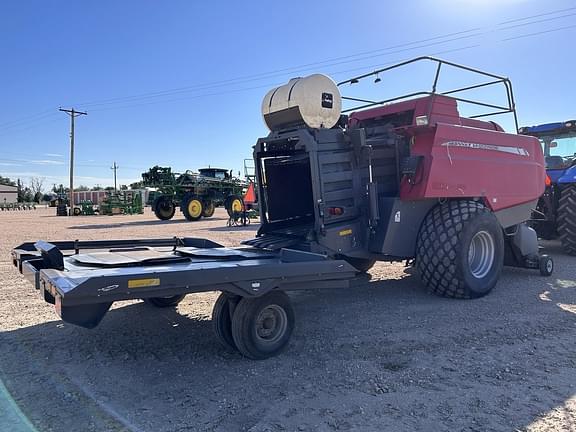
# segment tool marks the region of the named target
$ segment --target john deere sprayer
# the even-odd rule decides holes
[[[232,171],[219,168],[201,168],[197,174],[189,170],[181,174],[173,172],[170,167],[155,166],[142,175],[144,187],[156,188],[156,192],[152,196],[152,208],[157,218],[161,220],[170,220],[173,216],[178,205],[188,221],[195,221],[203,217],[211,217],[214,213],[216,207],[224,205],[229,212],[242,211],[242,193],[246,186],[245,182],[238,178],[232,176]]]

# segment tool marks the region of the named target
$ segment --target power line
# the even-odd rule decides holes
[[[576,14],[568,14],[550,17],[551,15],[555,15],[576,10],[575,6],[500,22],[492,26],[478,27],[394,45],[374,50],[364,51],[349,55],[336,57],[329,59],[250,75],[171,89],[134,95],[103,99],[83,103],[82,106],[104,106],[173,96],[183,93],[209,89],[271,78],[279,77],[291,73],[306,71],[324,64],[327,67],[370,59],[378,56],[369,54],[383,53],[382,56],[395,54],[411,50],[423,48],[481,36],[486,34],[483,30],[496,28],[496,31],[503,31],[517,27],[537,24],[548,21],[569,17]],[[43,115],[47,117],[53,116],[46,110],[37,114],[0,124],[0,130],[37,122],[45,117],[35,118]],[[511,26],[505,25],[529,20],[533,21]],[[504,40],[518,39],[526,36],[522,35]],[[542,20],[534,20],[534,18],[549,17]],[[236,91],[245,91],[246,89],[233,90]],[[544,31],[537,34],[542,34],[548,31]],[[262,86],[249,89],[262,88]],[[550,31],[557,31],[555,28]]]
[[[56,115],[56,113],[52,112],[51,108],[50,110],[45,110],[41,112],[27,116],[14,120],[1,123],[0,124],[0,128],[9,127],[7,128],[16,126],[22,122],[25,122],[38,117],[42,117]]]
[[[569,7],[571,8],[567,8],[539,14],[530,16],[531,17],[526,17],[509,20],[498,23],[500,24],[507,24],[533,18],[537,18],[542,16],[546,16],[555,14],[574,10],[576,9],[576,7]]]
[[[27,120],[21,120],[19,123],[6,126],[0,127],[1,136],[7,135],[15,131],[18,132],[24,131],[29,129],[28,125],[33,125],[50,121],[55,121],[56,119],[57,113],[51,113],[51,114],[40,116],[29,116],[34,117]],[[23,129],[17,129],[21,127]]]
[[[263,88],[274,84],[270,84],[203,94],[199,94],[180,98],[160,99],[185,93],[214,88],[284,76],[288,71],[301,72],[313,69],[313,66],[322,65],[329,67],[387,56],[404,52],[481,36],[490,33],[480,31],[491,27],[480,27],[386,47],[380,49],[362,52],[350,55],[337,57],[327,60],[241,77],[161,91],[130,96],[119,97],[86,103],[86,105],[103,107],[92,111],[102,111],[114,109],[193,99],[220,95]],[[547,21],[560,19],[576,15],[576,13],[572,13],[538,20],[533,19],[575,10],[576,7],[573,7],[501,22],[495,25],[501,27],[496,31],[504,31],[523,26],[538,24]],[[44,112],[0,125],[0,132],[4,124],[5,129],[14,127],[15,122],[19,127],[27,122],[34,123],[44,120],[54,114],[48,114]],[[515,36],[503,39],[497,42],[512,40],[569,29],[575,26],[566,26],[543,31]],[[482,45],[480,44],[441,51],[432,55],[469,49]],[[366,69],[382,65],[376,65],[360,68],[350,69],[346,71]],[[533,21],[507,26],[503,25],[528,20]],[[139,101],[144,103],[126,105],[119,105]],[[395,51],[390,51],[397,48],[402,48]],[[340,71],[333,74],[338,74],[344,71]]]
[[[176,94],[219,87],[282,76],[289,72],[297,72],[309,70],[312,66],[316,67],[320,65],[331,66],[363,60],[376,57],[374,54],[389,55],[411,50],[433,46],[484,35],[492,33],[495,27],[500,32],[518,27],[532,25],[568,17],[576,15],[576,13],[562,15],[510,26],[503,26],[509,23],[527,20],[574,10],[576,7],[573,7],[499,23],[493,26],[480,27],[395,45],[382,48],[305,64],[298,66],[285,68],[267,72],[223,80],[159,91],[92,101],[82,103],[83,106],[96,106],[114,104],[125,102],[131,102],[136,100],[172,96]],[[382,53],[386,51],[392,52]]]
[[[167,99],[139,103],[119,106],[111,106],[95,109],[91,111],[106,111],[124,108],[131,108],[178,101],[196,99],[206,97],[216,96],[245,91],[263,88],[270,88],[279,85],[279,83],[229,90],[218,92]],[[360,70],[367,70],[382,67],[406,60],[406,59],[376,64],[338,71],[331,73],[332,77],[345,73],[354,72]],[[525,38],[543,34],[556,32],[573,28],[576,28],[576,25],[562,27],[546,30],[540,32],[525,34],[510,38],[501,39],[495,42],[505,42],[509,40]],[[476,44],[430,53],[431,57],[455,52],[463,51],[479,47],[485,44],[480,43]],[[353,61],[345,61],[337,64],[345,64],[350,63]],[[362,59],[369,59],[378,57],[380,56],[371,56]],[[393,53],[399,53],[407,50],[400,50]]]

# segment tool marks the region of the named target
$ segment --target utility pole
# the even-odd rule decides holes
[[[114,172],[114,190],[117,191],[117,170],[119,167],[114,160],[114,163],[112,167],[109,169],[112,169]]]
[[[73,177],[74,157],[74,148],[75,120],[74,122],[75,117],[82,115],[87,115],[86,112],[75,111],[74,108],[70,109],[63,109],[61,108],[58,110],[64,112],[69,115],[71,120],[70,139],[70,177],[69,181],[70,195],[69,202],[70,208],[69,215],[73,215],[74,199]]]

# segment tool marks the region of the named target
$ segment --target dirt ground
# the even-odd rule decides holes
[[[556,273],[548,279],[533,271],[505,268],[497,288],[487,297],[472,301],[455,301],[428,294],[415,274],[400,264],[379,264],[372,269],[372,281],[354,290],[303,291],[291,294],[296,314],[296,327],[288,350],[276,358],[256,363],[224,349],[212,335],[210,317],[217,293],[191,294],[174,310],[156,309],[138,301],[117,303],[96,329],[88,330],[60,322],[52,306],[45,303],[12,266],[8,251],[21,242],[38,240],[142,238],[164,236],[207,237],[230,246],[254,234],[257,226],[228,230],[222,209],[211,219],[190,223],[178,214],[174,220],[160,223],[148,212],[139,216],[56,217],[54,208],[28,212],[0,212],[0,377],[4,385],[0,431],[16,431],[25,418],[39,431],[346,431],[576,431],[576,258],[563,255],[557,242],[544,242],[545,251],[555,257]],[[12,418],[6,407],[12,406]]]

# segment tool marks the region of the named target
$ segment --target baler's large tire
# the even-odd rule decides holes
[[[565,252],[571,255],[576,255],[576,185],[569,185],[562,190],[559,202],[558,213],[558,226],[557,228],[562,245]]]
[[[215,334],[222,345],[231,350],[237,350],[232,333],[232,315],[230,309],[230,296],[224,293],[221,293],[213,307],[212,318],[212,326]]]
[[[182,202],[182,211],[185,217],[189,221],[195,221],[199,220],[202,216],[204,207],[201,199],[195,196],[191,195],[192,196],[185,197]]]
[[[173,307],[179,304],[184,298],[185,294],[177,295],[166,297],[157,297],[145,298],[144,301],[146,303],[160,308]]]
[[[279,353],[287,346],[294,326],[294,313],[289,298],[283,291],[273,291],[263,296],[256,298],[242,298],[236,307],[232,319],[232,333],[235,344],[240,353],[247,357],[255,360],[266,359]]]
[[[504,254],[504,241],[502,229],[496,218],[483,204],[474,201],[462,200],[448,202],[437,206],[427,215],[420,229],[417,241],[416,254],[416,266],[425,285],[434,293],[446,297],[467,299],[481,297],[489,293],[496,284],[502,270]]]
[[[154,200],[152,208],[156,217],[161,220],[169,220],[174,216],[175,212],[175,206],[173,200],[167,196],[161,195]]]

